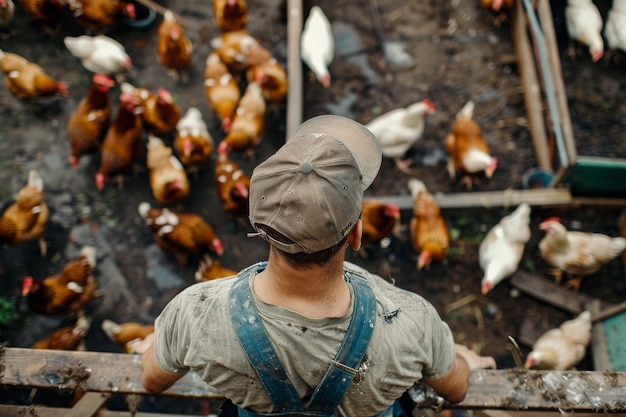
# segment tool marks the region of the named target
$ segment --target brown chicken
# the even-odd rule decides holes
[[[81,314],[74,325],[65,326],[58,329],[48,336],[37,341],[32,345],[32,349],[74,350],[86,351],[85,338],[91,325],[91,319]]]
[[[272,56],[271,52],[260,44],[257,40],[244,29],[239,30],[223,32],[219,37],[215,38],[211,41],[214,51],[233,74],[238,74],[246,70],[252,66],[260,64],[269,60]]]
[[[168,90],[163,88],[159,88],[156,95],[151,93],[145,94],[146,89],[137,89],[143,93],[141,105],[143,109],[142,116],[144,126],[147,131],[156,135],[165,135],[170,133],[175,130],[177,124],[181,117],[182,113],[179,107]]]
[[[198,257],[211,252],[221,256],[224,250],[222,242],[217,237],[211,226],[201,217],[195,214],[166,209],[153,208],[148,202],[141,202],[138,207],[138,212],[152,232],[156,243],[164,251],[175,255],[180,265],[185,265],[189,256],[194,256]]]
[[[43,238],[45,229],[49,216],[49,211],[43,197],[43,181],[37,170],[30,170],[27,184],[18,192],[16,201],[7,208],[0,218],[0,242],[6,244],[14,245],[34,240],[38,240],[40,251],[44,257],[46,254],[46,244]]]
[[[237,218],[248,215],[248,210],[250,178],[237,164],[228,158],[228,154],[222,150],[219,150],[215,168],[215,177],[217,192],[224,211],[230,215]]]
[[[208,130],[207,126],[202,117],[200,110],[195,107],[190,107],[185,115],[180,120],[177,125],[177,131],[174,143],[174,147],[181,161],[188,171],[197,175],[200,170],[208,165],[212,156],[214,147],[214,142],[212,137]]]
[[[213,13],[217,27],[223,32],[236,30],[245,28],[248,21],[248,15],[247,4],[245,0],[213,0],[212,3],[213,9]]]
[[[122,18],[127,18],[133,21],[136,17],[135,5],[131,1],[111,0],[68,0],[68,9],[72,12],[76,22],[85,29],[87,33],[101,34],[106,30],[115,27],[121,22]]]
[[[218,259],[214,259],[207,254],[200,260],[198,268],[195,273],[195,280],[198,282],[208,281],[232,276],[237,274],[238,271],[233,270],[222,266]]]
[[[129,83],[125,82],[121,86],[121,91],[133,95],[141,107],[141,115],[144,127],[148,132],[157,135],[166,135],[173,131],[181,117],[182,112],[169,91],[163,88],[159,88],[156,95],[146,88],[137,88]]]
[[[141,111],[137,101],[133,96],[123,92],[120,96],[117,114],[112,124],[108,130],[101,148],[101,160],[99,169],[95,175],[95,182],[98,189],[102,190],[108,181],[115,177],[121,189],[123,182],[123,174],[133,168],[142,149],[142,133],[143,125],[141,115],[136,113]]]
[[[591,341],[592,331],[592,320],[590,311],[585,310],[576,317],[570,320],[565,321],[557,328],[550,329],[539,337],[533,345],[532,351],[527,355],[525,363],[525,368],[545,370],[557,370],[562,371],[570,369],[580,362],[585,355],[587,347]]]
[[[270,102],[278,102],[284,99],[287,93],[287,77],[284,67],[273,57],[262,63],[250,67],[247,72],[247,76],[248,82],[256,81],[259,85],[263,93],[265,99]]]
[[[400,212],[398,206],[391,204],[375,200],[364,200],[362,204],[362,222],[363,226],[362,239],[364,246],[371,244],[378,243],[384,238],[388,237],[394,231],[400,220]]]
[[[229,71],[228,67],[223,63],[217,53],[211,52],[207,58],[204,73],[204,92],[209,107],[213,110],[220,120],[224,131],[229,132],[233,115],[237,107],[241,94],[237,82]]]
[[[183,166],[173,153],[172,148],[166,146],[162,140],[154,135],[150,135],[148,140],[146,160],[149,171],[149,180],[151,189],[155,200],[162,204],[171,206],[180,205],[187,199],[189,192],[189,184],[186,172]]]
[[[126,353],[140,354],[146,350],[142,348],[144,341],[151,341],[154,335],[154,325],[152,324],[147,325],[136,322],[131,322],[117,323],[111,320],[106,319],[102,321],[101,326],[103,330],[111,340],[123,347]]]
[[[259,86],[256,82],[248,83],[246,91],[239,103],[236,110],[231,127],[227,135],[220,143],[218,149],[218,154],[222,154],[231,151],[243,152],[246,151],[253,153],[257,145],[260,143],[264,126],[266,103]]]
[[[450,178],[454,180],[458,173],[463,174],[462,183],[466,186],[468,190],[472,189],[473,183],[479,183],[478,175],[483,173],[487,178],[491,178],[497,166],[497,159],[491,156],[488,145],[482,135],[480,127],[473,119],[474,103],[470,100],[457,115],[452,127],[451,132],[445,137],[445,146],[449,156],[447,167]]]
[[[43,24],[48,26],[47,31],[51,31],[53,26],[58,24],[65,10],[65,0],[20,0],[20,3],[35,22]]]
[[[412,196],[414,200],[413,212],[413,216],[410,222],[410,229],[413,246],[415,251],[419,253],[417,265],[417,269],[428,268],[433,261],[441,261],[447,256],[449,248],[449,233],[447,225],[441,214],[439,206],[431,194],[420,180],[414,178],[409,181],[408,185]]]
[[[96,262],[95,248],[90,246],[84,246],[77,257],[65,265],[61,272],[39,281],[29,276],[24,278],[22,286],[22,295],[27,297],[27,301],[31,310],[37,313],[49,315],[79,313],[96,297],[96,282],[93,274]]]
[[[82,99],[68,121],[67,130],[71,151],[69,162],[72,167],[76,168],[82,155],[94,153],[98,151],[110,124],[111,102],[108,95],[108,90],[114,86],[114,81],[109,77],[103,74],[94,74],[92,85],[85,98]]]
[[[166,10],[163,17],[163,20],[158,29],[157,52],[158,59],[175,81],[187,82],[187,71],[190,66],[193,50],[193,46],[186,34],[185,30],[177,20],[171,10]]]
[[[578,291],[584,277],[596,273],[601,267],[621,254],[626,248],[626,238],[620,237],[612,237],[599,233],[589,233],[577,231],[568,231],[558,218],[553,217],[545,220],[538,227],[547,233],[539,244],[540,253],[543,259],[555,269],[551,271],[555,276],[555,280],[560,283],[564,271],[570,278],[565,286]]]
[[[63,83],[52,78],[39,66],[14,53],[4,52],[0,49],[0,66],[5,76],[5,84],[9,92],[14,96],[22,100],[29,101],[51,96],[58,94],[67,95],[68,91],[67,86]]]

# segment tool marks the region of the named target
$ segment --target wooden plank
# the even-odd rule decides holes
[[[585,294],[574,292],[546,279],[533,275],[519,269],[510,279],[510,283],[519,290],[543,301],[550,303],[556,307],[561,308],[572,313],[577,314],[583,311],[587,303],[594,302],[596,299]],[[603,310],[612,306],[608,303],[598,300],[600,307]]]
[[[433,390],[423,384],[419,384],[417,389],[413,388],[410,392],[414,400],[418,399],[418,407],[433,406],[445,408],[523,411],[544,411],[577,412],[581,411],[594,412],[626,412],[626,396],[626,373],[612,372],[560,371],[538,371],[522,369],[509,369],[507,370],[475,370],[471,372],[469,387],[466,398],[460,403],[450,404],[433,394]]]
[[[619,412],[626,411],[626,401],[620,400],[626,397],[626,373],[573,371],[569,372],[545,371],[511,370],[476,370],[471,373],[469,389],[464,401],[457,404],[447,404],[427,386],[422,384],[412,390],[420,408],[438,404],[445,408],[482,409],[596,411]],[[82,389],[92,392],[103,392],[125,394],[154,395],[145,391],[141,384],[140,355],[93,352],[37,350],[21,348],[5,348],[0,359],[0,366],[4,366],[4,374],[0,382],[6,386],[12,386],[71,390]],[[177,397],[223,399],[222,395],[207,389],[205,383],[192,371],[162,394]]]
[[[534,56],[528,37],[526,16],[520,0],[515,2],[515,6],[512,18],[512,35],[518,63],[521,80],[524,92],[525,106],[538,164],[540,168],[550,171],[554,170],[553,169],[548,143],[545,122],[543,101],[541,95],[541,88],[538,81],[538,76]]]
[[[46,407],[37,405],[33,406],[4,405],[0,404],[0,416],[7,417],[23,417],[27,416],[48,417],[67,417],[71,409],[58,407]],[[134,413],[134,417],[200,417],[200,415],[184,414],[186,415],[176,414],[140,412]],[[130,417],[130,411],[115,411],[103,409],[96,413],[94,417]]]
[[[537,12],[543,32],[550,70],[552,76],[554,93],[557,104],[559,116],[566,154],[570,166],[574,165],[577,157],[576,148],[573,133],[573,129],[567,100],[567,96],[563,79],[560,59],[560,55],[558,50],[552,14],[548,0],[539,0],[537,3]]]
[[[303,95],[302,64],[300,56],[300,41],[303,22],[303,9],[301,0],[288,0],[287,3],[287,60],[288,72],[287,114],[286,129],[286,140],[293,134],[302,121]]]
[[[21,348],[4,348],[0,362],[4,367],[4,374],[1,381],[3,385],[53,389],[84,390],[94,392],[110,392],[126,394],[148,394],[144,389],[141,382],[141,356],[137,355],[94,352],[60,351],[56,350],[37,350]],[[171,396],[214,398],[223,399],[223,395],[208,389],[206,385],[195,372],[190,372],[169,389],[160,395]]]
[[[599,371],[608,370],[612,368],[604,329],[604,325],[600,322],[596,322],[592,327],[592,354],[594,366],[594,369]],[[601,302],[597,299],[586,303],[585,308],[590,311],[592,315],[597,315],[602,311]]]
[[[573,417],[596,417],[599,415],[596,413],[575,413],[577,414],[556,411],[554,412],[537,412],[515,411],[489,410],[476,410],[475,415],[482,417],[562,417],[570,415]],[[618,414],[613,414],[614,417]]]
[[[570,191],[562,188],[558,189],[549,188],[545,189],[511,190],[455,193],[435,193],[433,196],[441,209],[485,208],[506,207],[513,207],[525,202],[533,206],[570,206],[573,200]],[[413,204],[413,198],[409,195],[402,196],[366,196],[365,199],[373,199],[397,205],[400,210],[412,210]]]
[[[105,403],[111,395],[110,393],[98,393],[88,392],[83,395],[75,405],[66,415],[68,417],[90,417],[95,415],[98,411]]]

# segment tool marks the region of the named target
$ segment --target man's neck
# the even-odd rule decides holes
[[[255,277],[253,288],[256,295],[260,300],[268,304],[281,306],[309,318],[342,317],[348,310],[351,298],[349,289],[343,278],[343,257],[339,256],[323,267],[315,266],[304,270],[292,268],[282,257],[270,253],[267,268]]]

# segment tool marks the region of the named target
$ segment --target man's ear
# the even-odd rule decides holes
[[[348,238],[348,241],[353,249],[353,250],[357,251],[360,249],[362,241],[362,229],[363,227],[362,220],[359,218],[353,228]]]

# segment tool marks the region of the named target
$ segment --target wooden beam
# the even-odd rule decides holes
[[[591,341],[594,369],[600,371],[610,369],[612,369],[611,361],[609,355],[607,342],[605,334],[604,326],[602,322],[595,322],[592,327],[592,339]],[[600,314],[602,309],[600,300],[596,299],[585,304],[585,308],[591,312],[592,316]]]
[[[533,206],[569,206],[572,202],[572,197],[568,189],[545,188],[547,189],[540,189],[516,190],[511,189],[500,191],[468,192],[462,193],[453,193],[445,194],[436,192],[433,196],[441,209],[485,208],[508,207],[513,207],[525,202]],[[389,203],[396,204],[402,210],[412,210],[413,206],[413,198],[409,195],[402,196],[366,196],[365,199],[384,201]]]
[[[28,416],[47,417],[67,417],[72,410],[73,409],[58,407],[46,407],[37,405],[31,406],[5,405],[0,404],[0,415],[4,417],[24,417]],[[200,417],[200,415],[184,414],[186,415],[176,414],[140,412],[134,413],[134,417]],[[115,411],[103,409],[95,413],[94,417],[128,417],[131,415],[129,411]]]
[[[548,0],[539,0],[537,3],[537,12],[543,32],[548,58],[550,69],[552,76],[554,92],[557,103],[559,118],[569,164],[570,167],[575,164],[577,155],[573,132],[573,129],[568,104],[566,90],[564,85],[560,60],[554,28],[554,21]]]
[[[301,0],[287,0],[287,39],[288,43],[287,50],[288,82],[287,105],[286,140],[293,134],[302,121],[303,95],[302,64],[300,56],[300,41],[303,22],[303,9]]]
[[[574,314],[578,314],[584,310],[586,305],[597,300],[596,298],[569,290],[547,279],[533,275],[519,269],[510,279],[511,284],[519,290],[543,301],[547,302],[556,307],[561,308]],[[602,310],[612,306],[610,304],[598,300]]]
[[[444,408],[481,409],[593,411],[626,412],[626,377],[626,373],[573,371],[569,372],[546,371],[510,370],[476,370],[471,373],[469,389],[464,401],[457,404],[448,404],[435,394],[433,390],[422,383],[411,390],[421,409],[435,404]],[[0,367],[4,367],[4,374],[0,382],[6,386],[72,390],[126,394],[154,395],[144,390],[141,382],[140,355],[107,353],[46,350],[36,350],[21,348],[4,348],[1,353]],[[190,372],[162,395],[192,398],[224,399],[222,395],[208,389],[205,383],[194,372]]]
[[[75,405],[66,415],[68,417],[90,417],[94,416],[98,411],[105,403],[111,395],[110,393],[98,393],[88,392],[83,395]]]
[[[539,167],[545,170],[552,171],[553,167],[548,142],[545,123],[544,108],[534,55],[529,40],[527,29],[527,20],[521,1],[515,1],[515,6],[512,17],[512,35],[518,63],[521,81],[524,91],[525,106],[537,161]]]

